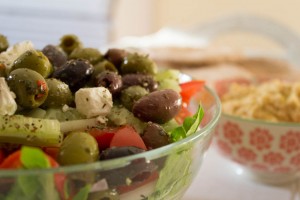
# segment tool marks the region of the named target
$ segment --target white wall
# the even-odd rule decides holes
[[[245,13],[263,16],[276,20],[280,23],[284,24],[292,30],[300,34],[300,11],[299,13],[300,4],[300,0],[218,0],[125,0],[120,0],[118,8],[119,12],[116,16],[116,22],[118,33],[115,37],[120,37],[126,35],[135,35],[148,34],[155,31],[164,26],[167,26],[183,28],[189,28],[195,26],[229,15]]]

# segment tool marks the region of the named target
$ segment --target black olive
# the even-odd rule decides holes
[[[152,173],[156,171],[158,167],[151,161],[148,160],[148,161],[144,158],[139,158],[132,161],[127,165],[126,166],[111,170],[103,171],[99,174],[97,178],[104,179],[106,180],[110,188],[116,187],[128,184],[128,181],[131,181],[131,184],[140,183],[142,182],[151,176]]]
[[[153,76],[142,74],[127,74],[122,77],[123,87],[123,89],[127,89],[126,88],[134,85],[138,85],[146,89],[151,92],[157,90],[158,84],[153,78]]]
[[[60,80],[64,82],[69,85],[70,91],[75,92],[86,84],[90,78],[92,74],[94,69],[92,65],[86,60],[80,59],[76,59],[78,60],[70,60],[63,65],[63,66],[59,68],[53,73],[52,77]]]
[[[112,95],[115,95],[119,93],[122,87],[122,81],[121,76],[114,72],[106,71],[104,71],[102,72],[96,76],[94,80],[95,86],[99,87],[100,86],[104,87],[108,89]]]
[[[127,146],[123,147],[115,147],[109,148],[101,152],[100,156],[100,160],[104,160],[111,159],[115,158],[122,157],[130,155],[134,155],[135,154],[144,152],[146,150],[141,149],[137,147],[131,146]]]

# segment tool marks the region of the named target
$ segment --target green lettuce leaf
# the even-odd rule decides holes
[[[191,155],[192,151],[192,147],[190,143],[186,143],[178,149],[178,147],[172,154],[167,157],[164,168],[160,171],[159,178],[156,184],[155,189],[156,192],[149,196],[144,199],[148,200],[165,199],[167,198],[172,199],[176,198],[176,194],[180,191],[184,191],[192,180],[192,176],[190,167],[192,162],[192,157]],[[183,125],[178,127],[171,131],[171,138],[175,141],[181,140],[189,135],[194,134],[198,129],[204,114],[203,108],[199,105],[198,109],[194,116],[188,117],[184,120]]]

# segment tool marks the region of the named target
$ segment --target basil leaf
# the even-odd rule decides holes
[[[24,168],[30,169],[37,168],[49,168],[50,166],[49,160],[48,159],[44,152],[40,149],[39,148],[29,147],[23,146],[21,150],[21,162]]]
[[[192,134],[196,132],[197,131],[202,119],[203,119],[204,113],[204,111],[201,105],[199,105],[198,108],[197,112],[193,115],[195,116],[185,118],[182,126],[180,126],[172,130],[170,133],[171,138],[173,142],[179,141],[187,136]]]

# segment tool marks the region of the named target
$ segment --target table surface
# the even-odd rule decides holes
[[[254,180],[246,176],[246,174],[241,167],[228,160],[219,153],[214,143],[209,149],[203,162],[203,164],[200,170],[191,186],[185,194],[182,200],[300,200],[300,182],[296,181],[282,185],[269,185],[254,181]]]

